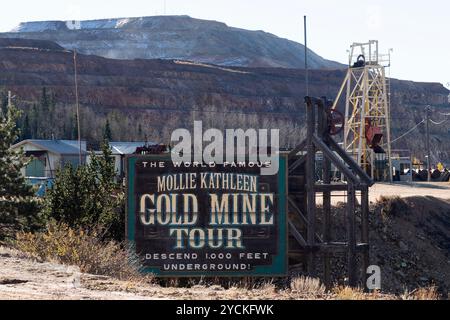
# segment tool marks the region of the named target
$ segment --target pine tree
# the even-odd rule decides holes
[[[5,116],[7,114],[8,100],[8,96],[3,93],[2,95],[0,109],[0,116]]]
[[[37,139],[38,137],[38,130],[39,130],[38,126],[39,116],[39,112],[36,104],[33,104],[32,111],[31,109],[30,116],[30,122],[31,138],[33,139]]]
[[[78,139],[78,119],[76,113],[73,118],[72,125],[71,139],[74,140]]]
[[[140,123],[139,122],[138,129],[138,139],[141,140],[142,140],[143,134],[142,127]]]
[[[45,217],[54,219],[59,222],[63,222],[72,227],[84,227],[98,225],[107,228],[109,236],[119,240],[123,240],[124,210],[124,193],[120,186],[116,181],[116,176],[114,159],[111,154],[109,144],[105,141],[102,146],[102,154],[98,155],[92,154],[90,163],[86,165],[82,165],[75,169],[70,165],[66,167],[58,172],[52,188],[47,194],[44,209],[44,213]]]
[[[11,150],[10,148],[18,139],[20,135],[20,131],[17,127],[16,122],[20,115],[20,111],[13,106],[9,106],[6,115],[0,116],[0,211],[0,223],[11,223],[16,224],[23,223],[28,227],[35,223],[34,218],[36,218],[37,208],[36,204],[32,198],[33,194],[32,187],[26,183],[25,179],[21,173],[21,169],[27,165],[28,161],[24,154],[23,150]]]
[[[106,122],[104,129],[103,135],[103,139],[109,142],[110,141],[112,141],[112,133],[109,121],[109,119],[107,119]]]
[[[49,111],[50,105],[50,101],[49,97],[47,93],[47,89],[48,88],[44,87],[42,89],[40,105],[41,105],[41,109],[43,112],[45,116],[48,111]]]
[[[29,116],[30,115],[26,114],[23,121],[23,124],[21,132],[21,140],[31,139],[31,130]]]

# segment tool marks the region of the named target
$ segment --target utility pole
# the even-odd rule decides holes
[[[431,166],[430,159],[431,155],[430,150],[430,143],[429,128],[430,116],[431,110],[430,106],[427,106],[426,109],[426,139],[427,159],[427,181],[430,182],[431,180]]]
[[[80,120],[79,99],[78,86],[78,82],[77,61],[77,53],[75,49],[73,53],[75,55],[73,56],[74,62],[74,72],[75,90],[76,104],[77,124],[78,137],[79,153],[79,165],[83,164],[82,163],[82,148],[81,139]]]
[[[306,96],[309,96],[309,83],[308,64],[308,58],[307,35],[307,17],[305,14],[304,19],[304,44],[305,50],[304,54],[305,66],[305,80],[306,92]]]

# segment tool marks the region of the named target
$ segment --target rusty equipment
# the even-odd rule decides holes
[[[369,147],[374,150],[375,153],[385,153],[380,144],[382,140],[383,136],[382,130],[381,128],[377,126],[373,126],[370,120],[366,118],[365,125],[365,134],[366,142]]]

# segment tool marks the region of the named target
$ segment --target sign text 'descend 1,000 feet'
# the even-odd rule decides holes
[[[127,157],[127,238],[134,246],[137,254],[142,258],[145,270],[159,276],[187,277],[192,276],[270,276],[285,275],[287,271],[286,160],[280,156],[280,168],[275,175],[261,175],[258,165],[249,163],[237,165],[221,164],[195,166],[173,163],[168,156],[140,156]]]

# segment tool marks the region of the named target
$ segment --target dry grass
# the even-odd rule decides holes
[[[440,300],[441,298],[437,290],[437,287],[433,286],[429,287],[427,287],[419,288],[411,292],[407,292],[400,297],[405,300]]]
[[[69,265],[78,266],[81,272],[86,273],[109,276],[123,280],[143,280],[143,276],[139,273],[140,267],[140,261],[119,243],[114,241],[103,241],[101,229],[97,228],[93,230],[73,229],[64,224],[57,224],[53,223],[48,225],[47,229],[43,232],[34,233],[20,232],[16,234],[16,240],[14,244],[17,249],[37,259]]]
[[[300,295],[314,297],[324,295],[326,290],[325,286],[321,283],[319,279],[301,276],[302,277],[297,277],[292,279],[290,284],[291,292],[295,294],[299,294]]]
[[[332,292],[334,293],[335,297],[335,299],[340,300],[374,300],[382,298],[379,296],[377,292],[372,293],[370,294],[364,293],[362,289],[358,288],[353,288],[346,286],[344,287],[340,286],[342,287],[337,287],[333,288]]]

